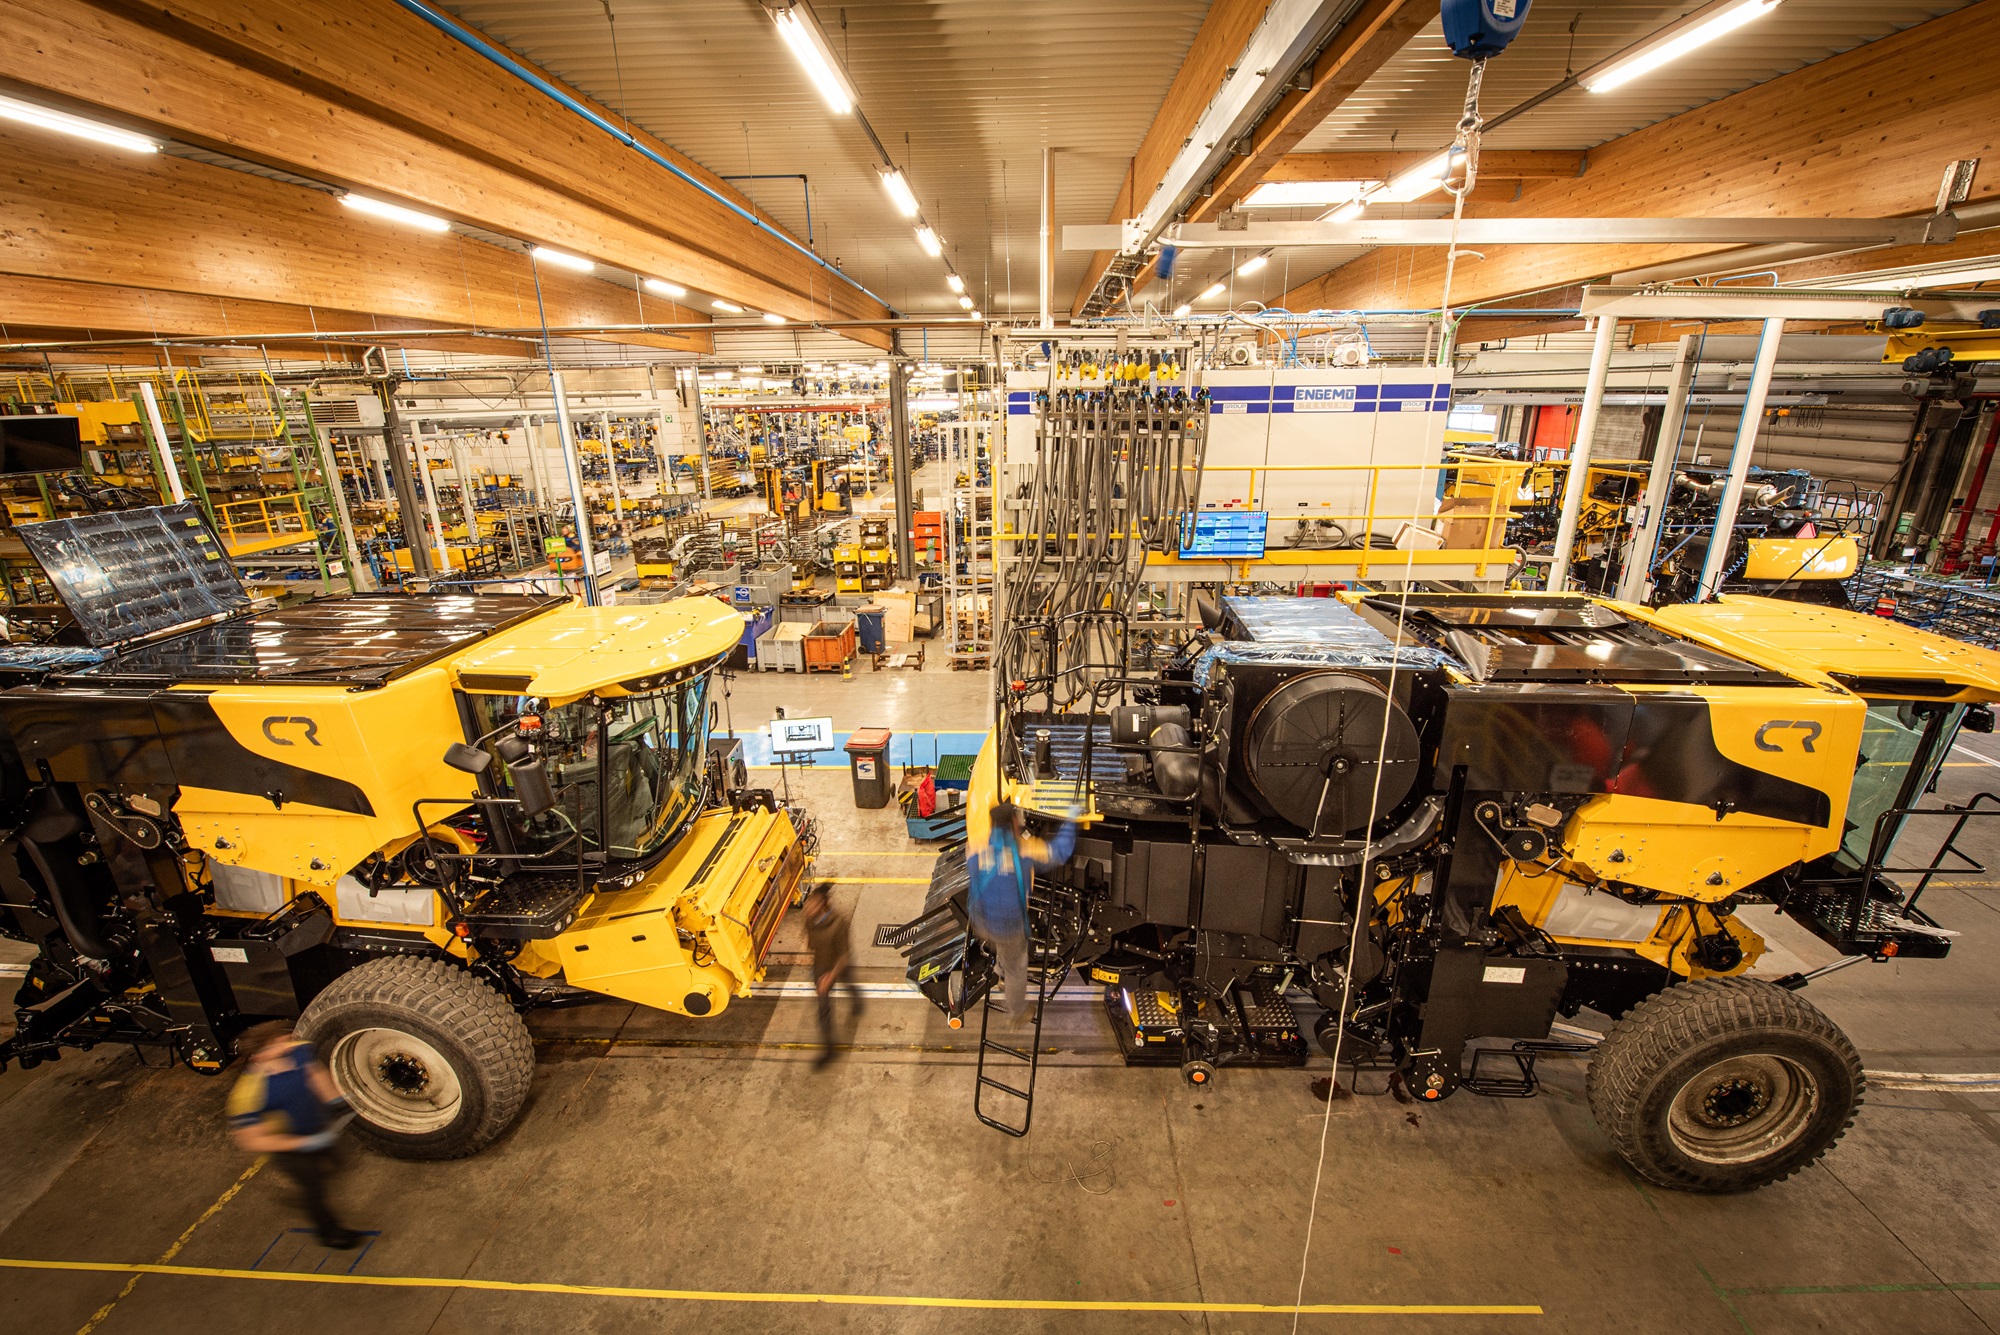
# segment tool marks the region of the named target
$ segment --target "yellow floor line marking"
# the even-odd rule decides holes
[[[927,885],[931,883],[931,877],[819,877],[811,879],[835,885],[854,885],[915,884]]]
[[[221,1210],[257,1174],[267,1161],[267,1156],[259,1155],[233,1184],[194,1221],[159,1258],[159,1265],[164,1266],[178,1255],[199,1228]],[[89,1335],[107,1318],[118,1303],[131,1294],[146,1270],[140,1267],[127,1267],[134,1271],[131,1278],[114,1298],[95,1311],[78,1331],[76,1335]]]
[[[925,1296],[687,1290],[442,1277],[350,1275],[183,1266],[0,1258],[0,1268],[97,1273],[133,1273],[270,1282],[424,1289],[447,1289],[716,1303],[972,1309],[977,1310],[1246,1314],[1365,1315],[1544,1315],[1539,1305],[1465,1304],[1286,1304],[929,1297]]]

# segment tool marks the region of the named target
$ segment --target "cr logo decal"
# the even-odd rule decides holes
[[[1792,729],[1804,730],[1806,734],[1801,740],[1800,748],[1807,754],[1815,753],[1814,743],[1820,736],[1823,730],[1821,724],[1811,721],[1773,721],[1765,722],[1755,731],[1753,742],[1758,749],[1769,752],[1779,752],[1785,750],[1780,741],[1768,740],[1768,735],[1777,731]]]
[[[321,746],[316,734],[317,726],[314,720],[306,717],[271,716],[262,721],[262,730],[267,739],[277,745],[289,746],[297,744],[293,739],[277,735],[276,728],[296,725],[302,728],[304,741],[314,746]]]

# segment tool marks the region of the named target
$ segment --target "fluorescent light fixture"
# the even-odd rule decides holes
[[[1335,211],[1329,215],[1327,220],[1339,223],[1349,222],[1358,219],[1366,210],[1366,201],[1357,200]]]
[[[1227,289],[1226,283],[1218,281],[1198,295],[1194,300],[1205,301],[1223,295]]]
[[[713,309],[722,312],[736,314],[744,313],[744,308],[720,299],[716,299],[711,302]]]
[[[1384,187],[1369,197],[1369,202],[1409,203],[1428,195],[1442,186],[1450,171],[1454,154],[1452,150],[1447,150],[1393,179]]]
[[[982,319],[982,313],[975,309],[969,312],[969,318],[974,321],[978,321]]]
[[[1647,74],[1743,26],[1775,8],[1781,0],[1719,0],[1692,13],[1650,37],[1635,50],[1614,58],[1601,68],[1587,71],[1578,80],[1584,87],[1595,93],[1609,92]]]
[[[1181,319],[1187,318],[1192,312],[1192,308],[1191,304],[1183,303],[1173,311],[1174,318]]]
[[[745,375],[763,375],[764,368],[760,365],[745,365],[738,368],[739,372]]]
[[[902,217],[913,218],[919,213],[919,205],[902,171],[894,169],[884,169],[879,173],[885,187]]]
[[[158,153],[160,145],[144,135],[9,97],[0,97],[0,118],[86,139],[103,145],[144,153]]]
[[[965,295],[961,295],[958,299],[958,303],[962,309],[971,310],[974,304],[971,298]]]
[[[593,261],[538,245],[531,247],[531,252],[537,260],[582,273],[592,272],[595,267]]]
[[[942,244],[934,229],[928,226],[923,226],[916,229],[916,236],[920,245],[928,256],[937,257],[941,255]]]
[[[1322,207],[1344,204],[1379,182],[1363,181],[1298,181],[1294,182],[1268,182],[1259,185],[1241,201],[1240,207]]]
[[[1239,276],[1247,276],[1255,274],[1267,266],[1270,258],[1266,255],[1257,255],[1245,261],[1237,267],[1236,272]]]
[[[646,290],[660,296],[671,298],[685,298],[689,293],[685,287],[655,278],[648,277],[643,280],[643,285]]]
[[[832,112],[837,115],[848,115],[854,110],[855,96],[809,6],[794,4],[772,12],[780,35]]]
[[[733,371],[726,369],[717,369],[702,373],[710,378],[718,380],[730,380],[734,375]]]
[[[341,196],[342,204],[359,212],[429,232],[442,233],[449,231],[449,224],[446,220],[397,205],[349,193]]]
[[[963,279],[955,273],[949,273],[946,280],[949,287],[954,294],[964,294],[965,286]]]
[[[885,360],[874,363],[872,369],[877,373],[886,373],[890,368],[890,363]]]
[[[786,324],[786,320],[783,316],[767,312],[762,315],[762,318],[765,323],[773,325],[782,325]]]

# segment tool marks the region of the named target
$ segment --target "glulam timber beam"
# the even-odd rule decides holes
[[[428,322],[387,318],[375,313],[8,274],[0,274],[0,344],[90,340],[229,338],[257,335],[301,335],[330,351],[375,345],[530,358],[539,352],[535,344],[511,338],[399,334]],[[319,338],[329,331],[390,330],[372,338],[333,341]]]
[[[1978,3],[1594,147],[1582,177],[1542,181],[1515,202],[1468,204],[1467,217],[1892,217],[1929,213],[1944,167],[1954,159],[1992,157],[2000,140],[2000,83],[1991,78],[1989,53],[2000,40],[2000,5]],[[1602,278],[1616,272],[1725,250],[1713,245],[1490,246],[1482,259],[1458,264],[1450,297],[1454,307]],[[1399,248],[1378,250],[1291,289],[1281,301],[1289,309],[1421,308],[1443,302],[1444,252]],[[2000,174],[1985,174],[1974,184],[1973,202],[2000,197]],[[1879,251],[1852,256],[1846,273],[1878,267]]]
[[[466,330],[704,322],[705,317],[673,302],[591,277],[536,264],[525,254],[455,234],[431,234],[388,226],[344,207],[331,195],[185,159],[131,154],[0,124],[0,273],[45,280],[75,280],[78,274],[112,287],[277,304],[368,320],[413,321]],[[619,333],[614,340],[691,352],[712,351],[707,333]],[[273,329],[211,327],[187,331],[197,335],[288,331],[297,328],[295,314]],[[123,320],[105,314],[105,325],[148,330],[151,321],[142,308]],[[324,320],[313,316],[320,330],[354,328]]]
[[[0,44],[0,86],[196,145],[695,288],[793,320],[884,317],[888,308],[794,243],[776,224],[744,217],[755,210],[711,174],[638,131],[634,137],[674,166],[660,166],[531,85],[391,0],[265,0],[255,6],[204,0],[166,5],[153,0],[17,0],[9,6],[9,41]]]

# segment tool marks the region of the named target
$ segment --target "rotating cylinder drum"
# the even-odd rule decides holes
[[[1378,684],[1364,677],[1342,672],[1316,672],[1292,678],[1268,694],[1250,715],[1245,732],[1244,768],[1255,788],[1276,814],[1316,836],[1359,835],[1371,819],[1391,815],[1409,794],[1420,766],[1419,736],[1409,717]]]

